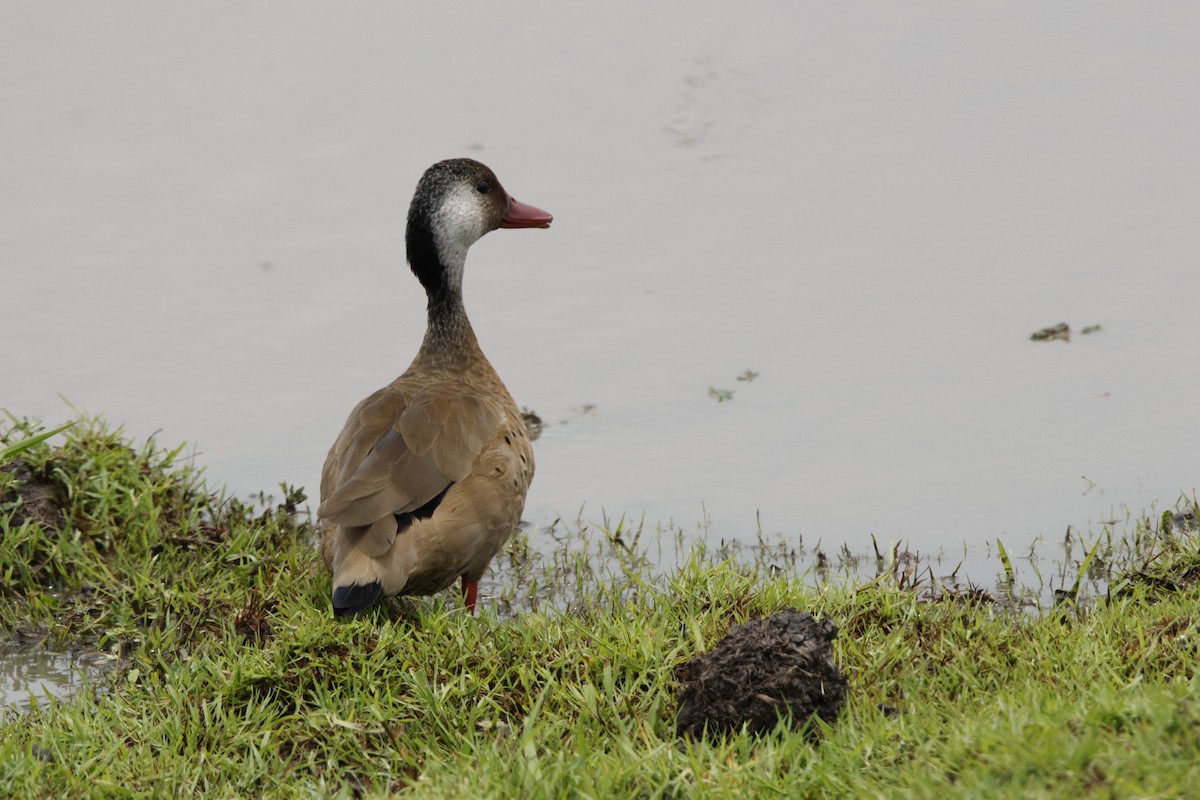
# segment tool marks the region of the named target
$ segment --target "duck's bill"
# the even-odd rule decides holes
[[[551,214],[535,207],[510,198],[508,210],[500,223],[500,228],[548,228],[553,218]]]

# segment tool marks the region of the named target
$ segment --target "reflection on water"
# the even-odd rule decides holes
[[[526,516],[533,523],[627,515],[732,539],[765,534],[864,552],[874,539],[929,553],[1002,541],[1014,553],[1071,529],[1103,531],[1197,486],[1200,317],[1186,304],[1200,292],[1200,106],[1192,77],[1200,72],[1200,5],[1149,16],[1120,4],[1088,11],[1048,4],[1017,14],[985,2],[943,13],[890,5],[778,4],[770,13],[678,2],[646,7],[618,1],[589,8],[559,7],[516,20],[502,7],[377,6],[357,17],[309,6],[282,17],[268,7],[81,7],[65,17],[47,5],[23,4],[0,31],[5,74],[0,86],[0,405],[55,423],[73,415],[57,394],[142,436],[193,442],[212,479],[245,494],[287,482],[314,491],[324,454],[354,403],[404,370],[423,335],[424,297],[403,264],[403,220],[415,179],[436,159],[468,153],[490,164],[515,196],[554,212],[555,228],[535,237],[491,233],[470,252],[465,301],[484,348],[518,401],[546,421]],[[1101,329],[1063,341],[1030,342],[1032,332],[1061,321]]]
[[[90,681],[93,683],[111,669],[112,660],[103,656],[58,653],[27,645],[0,644],[0,710],[11,707],[21,710],[27,710],[36,703],[41,705],[51,698],[64,699]]]

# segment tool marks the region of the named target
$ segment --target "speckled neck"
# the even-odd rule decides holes
[[[478,346],[463,303],[462,290],[462,258],[455,264],[444,264],[433,244],[432,234],[427,227],[410,221],[408,236],[409,261],[414,273],[422,283],[427,295],[427,329],[416,360],[433,367],[452,370],[462,368]]]
[[[477,164],[464,160],[444,162],[427,171],[419,183],[409,210],[406,233],[406,246],[409,265],[427,293],[427,330],[417,359],[434,368],[464,369],[481,354],[463,304],[462,283],[467,250],[487,230],[482,227],[471,228],[471,203],[475,201],[473,183],[462,189],[464,174]]]
[[[429,296],[428,307],[427,328],[417,359],[431,366],[451,370],[465,369],[478,351],[478,343],[466,313],[460,292]]]

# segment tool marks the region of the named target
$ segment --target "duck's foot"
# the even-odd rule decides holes
[[[350,617],[364,612],[372,607],[383,595],[382,584],[378,581],[373,581],[367,584],[353,584],[335,588],[332,599],[335,616],[340,617]]]

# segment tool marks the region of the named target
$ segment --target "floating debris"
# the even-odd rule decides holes
[[[1067,323],[1063,322],[1039,330],[1033,333],[1030,337],[1032,341],[1049,341],[1056,340],[1069,341],[1070,337],[1070,328]]]
[[[1197,507],[1193,506],[1180,512],[1164,512],[1162,519],[1162,530],[1176,529],[1181,535],[1200,529],[1197,517]]]
[[[830,619],[816,620],[811,613],[786,608],[766,618],[754,620],[733,628],[712,651],[678,667],[676,675],[683,685],[678,692],[677,734],[695,739],[719,738],[744,728],[754,735],[773,730],[781,719],[790,718],[792,729],[815,739],[818,729],[809,723],[814,716],[833,725],[844,703],[848,681],[834,663],[831,644],[839,631]]]
[[[1102,331],[1102,326],[1099,324],[1094,324],[1083,327],[1081,330],[1081,335],[1087,335],[1098,332]]]
[[[709,397],[716,399],[718,403],[732,400],[734,392],[730,390],[713,387],[710,386],[707,393]]]
[[[759,374],[758,372],[747,368],[741,375],[737,376],[736,380],[743,382],[749,382],[754,380]]]
[[[541,417],[533,411],[523,406],[520,411],[522,417],[525,423],[528,434],[531,441],[537,440],[542,432],[544,426]]]
[[[577,407],[571,408],[572,416],[560,418],[559,425],[568,425],[575,419],[591,415],[594,415],[597,405],[589,402]]]

